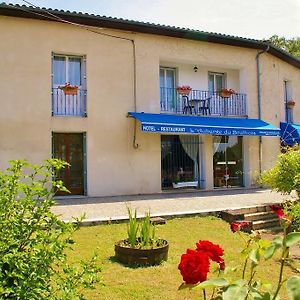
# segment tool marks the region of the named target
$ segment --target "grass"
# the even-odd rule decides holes
[[[99,262],[102,266],[101,278],[105,286],[99,286],[94,290],[85,292],[87,299],[105,299],[110,300],[143,299],[160,300],[201,299],[201,292],[198,290],[188,291],[190,290],[178,291],[178,287],[182,282],[181,276],[177,268],[181,255],[185,252],[187,248],[195,249],[195,243],[200,240],[209,240],[220,245],[225,251],[224,255],[226,266],[232,267],[241,265],[240,256],[239,254],[243,246],[240,237],[230,231],[229,225],[222,220],[211,217],[196,217],[192,218],[187,218],[168,220],[165,225],[158,225],[156,228],[156,236],[168,240],[170,246],[168,261],[158,266],[143,268],[131,268],[123,266],[114,260],[114,242],[126,238],[126,224],[119,224],[103,225],[91,227],[83,227],[75,234],[74,238],[76,242],[73,253],[70,258],[74,261],[90,258],[94,250],[99,254]],[[264,281],[272,281],[274,285],[278,281],[279,265],[279,261],[275,259],[270,261],[260,268],[259,276]],[[293,273],[289,270],[287,270],[290,276]]]

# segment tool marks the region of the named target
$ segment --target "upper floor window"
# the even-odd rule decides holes
[[[52,114],[58,116],[56,115],[67,116],[86,116],[86,86],[85,63],[85,57],[83,56],[64,55],[58,54],[53,54],[52,59]],[[76,87],[72,93],[66,92],[66,90],[61,88],[67,84]]]
[[[288,104],[290,102],[288,101],[293,101],[292,92],[292,88],[291,81],[284,81],[284,96],[285,114],[285,121],[289,123],[293,123],[293,107]]]
[[[226,74],[222,73],[209,72],[208,77],[208,86],[209,92],[213,93],[214,92],[218,92],[225,88],[225,75]]]
[[[165,67],[160,67],[160,99],[161,111],[165,111],[170,112],[176,111],[177,107],[176,81],[176,70],[175,68]]]

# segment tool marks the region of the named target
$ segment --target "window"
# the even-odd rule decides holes
[[[75,56],[69,55],[53,54],[52,59],[52,115],[69,116],[86,116],[86,85],[85,56]],[[60,88],[67,83],[78,88],[70,95]]]
[[[224,88],[225,88],[225,74],[223,73],[219,73],[209,72],[208,77],[208,88],[210,93],[218,92]]]
[[[292,95],[292,88],[291,81],[284,81],[284,96],[285,114],[285,118],[287,123],[293,123],[293,108],[289,107],[287,103],[289,102],[287,101],[293,100]]]
[[[58,85],[62,85],[68,82],[72,85],[82,86],[83,84],[82,83],[84,78],[82,64],[83,66],[83,57],[69,56],[54,55],[53,58],[53,84],[54,86]]]
[[[176,110],[176,91],[175,87],[176,77],[176,68],[160,67],[160,95],[161,111],[172,112]]]

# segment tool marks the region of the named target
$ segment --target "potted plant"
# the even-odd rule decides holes
[[[65,85],[57,87],[62,90],[63,90],[64,94],[67,95],[77,95],[78,87],[77,85],[71,85],[69,82],[65,84]]]
[[[155,238],[155,226],[151,223],[150,212],[146,212],[145,217],[138,223],[135,209],[133,213],[130,207],[127,207],[129,218],[129,222],[127,226],[127,238],[119,241],[115,243],[115,256],[118,261],[122,263],[127,265],[140,266],[148,266],[160,264],[162,261],[166,261],[168,257],[168,252],[169,246],[167,241],[163,239]]]
[[[189,95],[189,93],[190,93],[192,89],[191,87],[187,85],[182,85],[184,86],[178,86],[176,89],[179,94],[185,96]]]
[[[229,89],[223,88],[220,92],[220,96],[226,98],[230,97],[232,94],[235,94],[235,91],[233,89]]]
[[[294,102],[296,101],[290,100],[287,101],[287,106],[289,109],[293,109],[296,103]]]

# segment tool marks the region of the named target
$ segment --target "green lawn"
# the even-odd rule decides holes
[[[240,261],[240,257],[239,253],[243,245],[239,235],[231,232],[227,223],[220,219],[209,217],[197,217],[193,218],[187,218],[168,220],[166,225],[158,225],[156,228],[157,237],[163,238],[168,240],[170,247],[168,261],[159,266],[143,268],[132,268],[126,267],[114,261],[114,242],[126,238],[126,224],[121,224],[103,225],[91,227],[83,227],[76,233],[74,238],[76,242],[71,259],[75,261],[84,258],[90,258],[94,250],[99,254],[99,262],[102,266],[102,270],[101,275],[104,286],[100,286],[93,290],[86,293],[87,299],[107,299],[111,300],[118,299],[122,300],[131,299],[171,300],[172,299],[200,299],[201,292],[197,290],[189,291],[177,291],[178,287],[181,283],[182,279],[177,267],[180,260],[181,254],[185,252],[187,248],[195,248],[195,243],[200,240],[209,240],[220,245],[225,251],[225,260],[226,266],[237,266]],[[279,263],[278,260],[271,260],[261,268],[260,276],[264,280],[276,282],[278,278]],[[288,273],[293,274],[289,269]],[[210,277],[215,276],[211,273]]]

